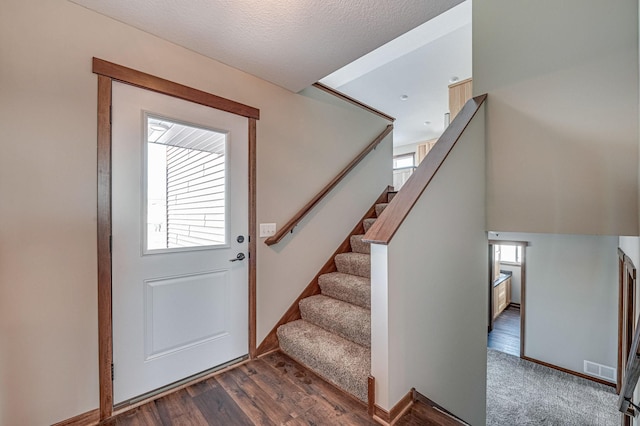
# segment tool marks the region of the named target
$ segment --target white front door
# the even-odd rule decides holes
[[[248,120],[243,117],[114,81],[112,108],[112,256],[114,403],[118,404],[248,354],[248,260],[230,261],[248,255]]]

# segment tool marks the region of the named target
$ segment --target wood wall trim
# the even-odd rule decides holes
[[[521,356],[522,359],[559,371],[578,377],[592,381],[601,384],[615,388],[616,384],[594,377],[578,372],[561,367],[549,363],[525,356]]]
[[[375,379],[371,374],[368,378],[367,384],[368,388],[368,399],[367,403],[368,407],[368,414],[369,416],[373,416],[375,412]]]
[[[280,229],[277,233],[265,240],[265,244],[270,246],[275,244],[282,240],[330,191],[341,182],[344,177],[353,169],[372,151],[393,131],[393,125],[389,125],[368,145],[335,177],[323,188],[284,225]]]
[[[339,98],[347,102],[357,106],[369,112],[379,116],[389,121],[393,122],[397,119],[364,103],[337,90],[323,84],[319,82],[317,82],[312,85],[315,87]]]
[[[406,395],[391,408],[391,410],[387,411],[380,407],[376,404],[374,407],[374,419],[377,421],[387,425],[392,425],[405,413],[410,409],[414,402],[414,389],[411,389]]]
[[[218,96],[139,71],[93,57],[93,73],[109,77],[115,80],[142,88],[210,107],[249,118],[260,119],[260,113],[259,109],[252,107]]]
[[[95,409],[90,411],[89,411],[59,422],[52,425],[53,426],[89,426],[98,425],[100,418],[100,409]]]
[[[256,200],[257,178],[256,172],[257,164],[257,125],[256,121],[259,117],[259,110],[236,102],[99,59],[93,57],[93,70],[98,76],[97,137],[97,244],[98,270],[98,296],[99,408],[99,418],[102,422],[114,416],[113,398],[113,384],[111,378],[111,367],[113,360],[111,245],[112,226],[111,217],[111,144],[112,134],[111,123],[112,81],[117,80],[146,90],[150,90],[238,115],[248,118],[248,128],[249,219],[249,269],[248,273],[249,333],[248,351],[250,357],[254,357],[256,352],[256,332],[257,232]]]
[[[618,352],[616,392],[619,394],[621,392],[624,373],[624,342],[623,334],[624,332],[624,317],[623,313],[625,304],[624,291],[624,255],[623,258],[619,260],[619,289],[618,306]]]
[[[113,409],[113,392],[111,376],[111,366],[113,361],[112,344],[112,298],[111,273],[111,126],[112,78],[98,75],[97,161],[98,198],[97,203],[97,240],[98,270],[98,323],[99,379],[100,419],[106,419],[111,417]]]
[[[345,239],[322,267],[316,275],[294,301],[258,347],[256,352],[256,356],[261,356],[268,352],[272,351],[279,348],[279,344],[277,336],[277,329],[282,325],[300,319],[301,315],[299,306],[299,302],[303,299],[321,293],[318,281],[319,277],[324,274],[337,271],[334,258],[338,254],[350,251],[350,239],[352,235],[362,234],[364,231],[363,220],[375,216],[375,204],[384,202],[391,187],[387,187],[356,225]]]
[[[258,237],[257,230],[257,121],[253,118],[249,118],[248,123],[248,152],[249,156],[248,161],[248,179],[249,185],[248,192],[249,198],[248,202],[249,208],[249,271],[248,283],[249,287],[248,291],[249,313],[249,356],[252,360],[256,356],[257,336],[256,338],[257,320],[257,241]]]
[[[484,94],[469,100],[425,158],[397,194],[366,234],[364,238],[364,242],[387,245],[391,240],[407,216],[435,175],[485,100],[488,95]]]

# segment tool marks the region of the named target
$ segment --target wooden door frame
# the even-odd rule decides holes
[[[489,240],[489,300],[490,322],[489,324],[492,329],[493,319],[492,307],[493,289],[493,279],[492,274],[494,245],[512,245],[522,247],[522,257],[520,266],[521,270],[520,311],[520,358],[525,358],[525,346],[526,300],[526,249],[529,243],[525,241],[493,240]]]
[[[111,120],[112,82],[116,81],[245,117],[248,119],[248,208],[249,248],[248,265],[249,340],[248,344],[249,356],[254,358],[256,350],[256,275],[257,271],[256,230],[256,144],[257,140],[256,125],[260,115],[259,109],[129,68],[99,59],[94,57],[92,70],[98,77],[97,140],[97,240],[98,270],[98,330],[100,421],[113,416],[113,390],[112,373],[113,351],[112,302],[112,278],[111,237],[112,233],[111,200],[112,189],[111,180],[112,167],[111,158],[111,143],[112,135]]]
[[[617,369],[616,392],[620,393],[622,385],[623,376],[627,361],[626,357],[631,346],[635,332],[636,320],[636,287],[637,283],[635,266],[629,257],[618,247],[618,344],[618,354]]]

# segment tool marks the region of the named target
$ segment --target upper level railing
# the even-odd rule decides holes
[[[468,101],[439,139],[415,171],[368,231],[362,239],[366,242],[387,245],[437,172],[486,98],[486,94],[472,98]]]
[[[640,412],[640,407],[632,403],[633,394],[640,377],[640,354],[639,350],[640,334],[640,322],[639,322],[634,335],[627,362],[623,378],[622,388],[621,389],[618,402],[619,411],[631,416],[636,417]]]
[[[388,135],[393,131],[393,125],[390,124],[366,147],[333,179],[323,188],[283,226],[282,226],[278,232],[265,240],[265,244],[270,245],[276,244],[284,238],[287,233],[291,232],[295,227],[322,199],[354,168]]]

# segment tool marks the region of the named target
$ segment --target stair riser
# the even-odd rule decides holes
[[[355,343],[366,347],[370,347],[371,333],[370,310],[355,306],[345,302],[333,299],[323,295],[319,295],[303,299],[300,303],[300,307],[302,319]]]
[[[363,222],[365,233],[368,231],[375,221],[377,219],[373,218],[371,219],[365,219]]]
[[[350,240],[351,248],[353,252],[368,254],[370,254],[370,243],[366,243],[362,241],[362,239],[363,235],[353,235]]]
[[[367,379],[370,374],[370,351],[364,347],[342,340],[338,337],[333,337],[327,332],[302,320],[298,320],[284,325],[279,328],[277,333],[281,350],[288,355],[330,382],[366,403],[368,392]]]
[[[388,205],[388,203],[382,203],[380,204],[376,204],[375,208],[376,216],[379,217],[380,215],[385,209]]]
[[[353,257],[340,255],[336,256],[335,260],[336,266],[338,271],[343,273],[355,275],[367,278],[370,278],[370,256],[363,254],[359,257]]]
[[[371,293],[370,280],[365,278],[351,275],[347,275],[336,272],[334,273],[321,275],[318,280],[321,290],[324,295],[356,305],[365,308],[369,309],[370,305]]]

